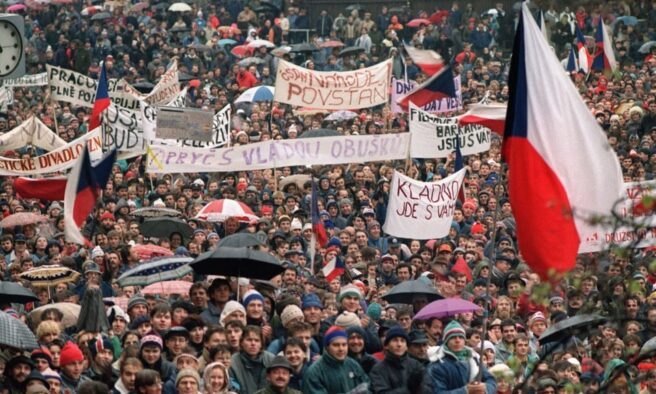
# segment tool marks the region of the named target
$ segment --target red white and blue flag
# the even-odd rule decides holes
[[[458,121],[460,125],[477,124],[487,128],[499,135],[503,137],[505,126],[507,107],[505,104],[493,103],[486,104],[480,103],[469,105],[467,112],[459,117]]]
[[[566,66],[566,70],[568,73],[573,74],[577,73],[579,69],[578,64],[575,53],[573,48],[570,48],[569,56],[568,57]]]
[[[108,85],[105,65],[103,61],[101,64],[101,71],[99,79],[94,103],[89,121],[89,131],[101,126],[101,113],[110,107],[111,102],[108,93]]]
[[[412,102],[420,108],[435,100],[440,100],[446,98],[456,98],[456,89],[451,68],[447,66],[443,68],[438,72],[404,96],[398,99],[398,104],[405,109],[409,107],[409,103]]]
[[[606,137],[553,54],[524,2],[515,38],[509,78],[510,95],[503,146],[504,157],[509,167],[509,194],[517,224],[518,243],[521,253],[533,270],[544,277],[565,272],[574,267],[583,235],[590,233],[589,217],[596,215],[610,215],[616,202],[621,199],[623,191],[622,174],[617,157],[607,142]]]
[[[417,49],[417,48],[404,44],[405,49],[411,59],[423,72],[429,76],[433,75],[440,71],[444,66],[443,58],[439,54],[432,50]]]
[[[345,265],[343,260],[335,255],[322,269],[322,272],[327,281],[330,282],[334,279],[341,276],[345,271]]]
[[[618,67],[614,54],[611,41],[606,30],[603,22],[603,18],[599,17],[599,21],[595,37],[596,48],[592,68],[595,70],[599,70],[609,72],[615,71]]]
[[[576,26],[576,34],[578,53],[578,63],[580,72],[587,74],[590,72],[591,68],[592,58],[586,46],[586,41],[585,37],[582,32],[578,26]]]
[[[317,201],[318,199],[317,187],[316,183],[314,179],[312,179],[311,210],[312,223],[313,233],[320,247],[324,247],[328,242],[328,238],[326,230],[322,221],[319,214]]]
[[[116,159],[116,150],[113,150],[109,153],[94,167],[92,167],[87,147],[84,150],[80,155],[75,165],[69,174],[65,189],[64,208],[65,234],[67,240],[79,244],[84,244],[84,238],[79,229],[85,222],[89,214],[91,213],[102,190],[106,185],[110,176],[113,165]]]

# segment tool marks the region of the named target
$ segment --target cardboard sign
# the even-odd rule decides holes
[[[212,141],[212,127],[214,114],[209,111],[205,111],[197,109],[166,107],[159,107],[157,118],[156,137],[164,139],[186,139],[207,142]]]

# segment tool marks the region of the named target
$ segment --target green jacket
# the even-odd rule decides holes
[[[339,394],[348,392],[363,384],[364,388],[364,392],[368,392],[368,387],[370,382],[369,378],[360,366],[358,362],[348,357],[343,361],[339,361],[326,352],[320,357],[320,359],[310,366],[303,379],[303,392],[315,394]]]
[[[272,385],[267,385],[266,387],[254,393],[257,394],[303,394],[303,393],[297,390],[292,389],[288,387],[284,392],[279,392],[274,390],[271,386]]]

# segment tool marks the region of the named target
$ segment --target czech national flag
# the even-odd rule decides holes
[[[97,88],[96,95],[89,122],[89,131],[93,130],[101,125],[101,113],[109,107],[111,103],[108,93],[108,87],[105,64],[102,61],[101,68],[101,72]]]
[[[322,268],[322,272],[327,281],[330,282],[334,279],[342,275],[345,271],[345,266],[344,261],[340,258],[336,256],[330,261]]]
[[[79,230],[86,220],[88,216],[92,211],[97,199],[100,195],[102,189],[105,187],[110,176],[112,167],[116,159],[116,150],[113,150],[109,153],[94,167],[92,168],[87,146],[86,146],[69,175],[66,185],[64,203],[64,209],[65,231],[66,239],[77,244],[84,244],[84,238]]]
[[[423,72],[429,76],[432,76],[444,67],[444,62],[442,57],[433,50],[426,50],[420,49],[404,44],[406,51],[412,60]]]
[[[503,137],[505,126],[507,107],[505,104],[492,103],[490,104],[483,104],[479,103],[469,105],[469,109],[466,113],[460,116],[458,121],[460,125],[477,124],[487,128]]]
[[[16,192],[21,198],[30,199],[36,199],[50,201],[57,201],[64,200],[65,197],[66,177],[58,177],[34,179],[25,177],[19,177],[14,180],[13,185]]]
[[[320,217],[319,213],[317,200],[318,196],[316,182],[312,179],[311,209],[312,223],[313,232],[320,247],[324,247],[328,242],[328,237],[323,222]]]
[[[607,142],[606,137],[569,79],[562,70],[562,66],[550,50],[527,6],[523,3],[512,54],[509,81],[510,95],[503,147],[504,157],[509,167],[509,194],[517,225],[517,234],[520,251],[533,270],[545,278],[552,274],[564,273],[574,266],[583,235],[591,232],[588,220],[592,215],[610,215],[614,205],[623,195],[622,175],[617,157]]]
[[[461,152],[461,148],[460,139],[457,135],[456,140],[455,149],[454,172],[458,172],[464,168],[464,160]],[[464,186],[462,184],[459,190],[457,199],[462,203],[466,202],[465,201]]]
[[[570,50],[567,62],[566,71],[570,73],[571,74],[578,72],[579,66],[578,68],[578,63],[573,48],[570,48]]]
[[[579,68],[582,72],[586,74],[590,72],[592,58],[586,47],[586,41],[584,36],[577,24],[576,29],[576,33],[578,53],[578,60]]]
[[[592,68],[595,70],[600,70],[610,72],[617,70],[618,65],[615,58],[611,42],[604,25],[603,18],[599,17],[599,21],[595,37],[596,48]]]
[[[431,101],[447,98],[456,98],[456,89],[452,72],[450,67],[444,67],[437,73],[410,92],[398,100],[398,104],[403,108],[408,108],[410,102],[413,102],[417,106],[422,107]]]

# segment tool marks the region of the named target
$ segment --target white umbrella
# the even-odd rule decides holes
[[[340,110],[342,111],[337,111],[332,113],[325,118],[324,120],[334,121],[338,121],[349,120],[354,118],[358,116],[358,114],[354,112],[345,110]]]
[[[245,102],[249,103],[261,101],[272,101],[274,96],[274,88],[270,86],[257,86],[247,90],[238,97],[234,102],[237,103]]]
[[[248,47],[255,48],[265,47],[268,48],[275,48],[275,44],[267,40],[259,39],[257,39],[247,44]]]
[[[192,10],[191,6],[185,3],[179,2],[171,5],[168,9],[169,11],[176,12],[188,12]]]

